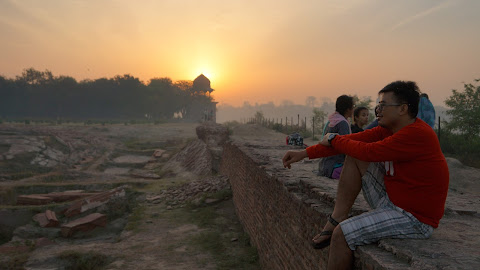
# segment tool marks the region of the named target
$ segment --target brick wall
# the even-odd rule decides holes
[[[325,269],[328,256],[328,249],[316,250],[311,247],[310,240],[320,229],[317,224],[324,224],[327,216],[315,210],[316,207],[331,210],[331,205],[317,201],[313,208],[310,203],[305,203],[297,182],[290,186],[270,175],[250,157],[233,144],[227,144],[224,148],[221,169],[221,173],[229,177],[233,192],[233,198],[238,216],[251,238],[252,244],[257,247],[261,263],[265,269]]]
[[[326,221],[326,216],[332,212],[335,200],[338,181],[315,175],[313,171],[317,168],[312,160],[295,163],[291,170],[283,168],[281,159],[287,150],[291,150],[295,147],[278,144],[281,138],[275,134],[256,136],[250,125],[245,127],[228,143],[224,145],[221,159],[220,172],[228,177],[231,185],[237,214],[250,236],[252,244],[257,247],[262,265],[266,269],[325,269],[329,249],[315,250],[310,245],[311,238],[320,232]],[[450,190],[447,200],[445,215],[429,240],[402,239],[382,239],[378,243],[358,247],[354,253],[355,259],[355,269],[381,270],[416,269],[480,269],[478,254],[480,247],[478,231],[478,194],[459,194]],[[355,202],[350,214],[356,215],[371,210],[361,194]]]

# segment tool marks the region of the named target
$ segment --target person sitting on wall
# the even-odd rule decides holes
[[[362,106],[360,107],[356,107],[353,114],[353,122],[355,122],[351,125],[351,129],[352,133],[357,133],[363,131],[363,127],[368,123],[369,112],[367,108]]]
[[[335,104],[336,108],[335,112],[328,116],[328,121],[324,132],[331,133],[337,133],[342,135],[351,134],[350,125],[347,119],[352,116],[353,111],[354,107],[354,102],[352,97],[345,95],[343,95],[338,97]],[[319,165],[319,175],[337,179],[339,178],[345,158],[345,154],[338,154],[340,155],[330,156],[325,158],[320,161]]]
[[[396,81],[383,88],[379,93],[379,104],[374,108],[380,126],[351,135],[341,135],[333,133],[326,134],[320,143],[301,151],[288,151],[283,158],[283,166],[291,169],[291,164],[302,160],[307,157],[311,159],[345,153],[347,158],[339,181],[334,209],[321,233],[313,237],[314,248],[324,248],[330,245],[328,269],[348,269],[353,267],[353,252],[357,246],[372,243],[384,238],[407,238],[424,239],[429,238],[443,216],[449,181],[448,167],[435,132],[427,123],[417,117],[419,100],[419,90],[415,82]],[[363,190],[364,198],[374,210],[348,219],[348,214],[361,188]]]
[[[418,117],[424,121],[428,124],[433,128],[435,127],[435,110],[433,105],[429,99],[428,95],[426,93],[422,93],[420,96],[419,108]]]

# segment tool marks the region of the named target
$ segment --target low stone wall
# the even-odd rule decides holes
[[[260,260],[264,269],[326,269],[329,248],[315,251],[310,245],[312,237],[321,231],[327,216],[333,210],[337,181],[327,178],[316,176],[313,171],[317,165],[309,160],[295,164],[291,170],[284,169],[281,163],[281,158],[285,152],[293,147],[271,143],[267,140],[234,138],[231,142],[224,145],[220,173],[229,177],[237,214],[251,238],[251,242],[258,249]],[[385,239],[376,244],[358,247],[355,253],[355,269],[479,269],[480,263],[474,251],[479,249],[478,224],[478,213],[474,211],[468,214],[447,207],[445,216],[442,220],[439,228],[429,240],[403,240]],[[351,215],[356,215],[369,210],[361,194],[353,206]],[[459,229],[465,235],[461,236],[452,232]],[[455,207],[459,206],[447,201],[447,206]],[[478,203],[468,207],[478,207]]]
[[[250,234],[252,243],[258,249],[262,264],[267,269],[317,269],[326,263],[327,252],[318,252],[312,249],[308,241],[311,237],[314,224],[322,222],[324,217],[312,208],[303,203],[299,193],[289,192],[289,188],[295,189],[297,183],[293,182],[285,185],[267,173],[263,167],[250,158],[238,148],[231,144],[224,147],[224,155],[221,172],[229,177],[234,195],[233,197],[237,213],[244,226],[245,230]]]

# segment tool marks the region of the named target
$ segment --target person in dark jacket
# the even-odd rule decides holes
[[[326,133],[336,133],[344,135],[351,134],[351,130],[349,121],[347,119],[352,117],[352,115],[354,108],[354,102],[352,96],[343,95],[338,97],[335,104],[336,108],[335,112],[329,115],[327,124],[326,129]],[[345,158],[344,154],[327,157],[322,160],[319,165],[319,173],[317,174],[324,176],[336,179],[340,177],[341,172]]]
[[[352,133],[356,133],[360,132],[364,130],[363,128],[368,122],[369,113],[368,108],[362,106],[360,107],[356,107],[353,114],[353,122],[355,122],[351,125],[351,129]]]

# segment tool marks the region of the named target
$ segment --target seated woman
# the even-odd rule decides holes
[[[329,133],[337,133],[341,135],[351,134],[350,124],[347,119],[352,116],[354,106],[354,102],[352,96],[343,95],[337,98],[335,106],[336,106],[336,111],[328,117],[328,122],[324,134]],[[345,158],[344,154],[337,155],[328,157],[322,159],[319,165],[319,175],[320,175],[336,179],[340,177],[341,172]]]
[[[357,133],[365,130],[363,128],[368,122],[369,112],[367,108],[362,106],[363,107],[359,107],[355,108],[353,115],[354,115],[353,120],[354,123],[351,125],[351,129],[352,133]]]

